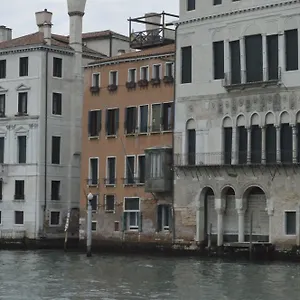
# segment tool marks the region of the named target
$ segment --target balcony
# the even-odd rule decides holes
[[[259,74],[255,74],[253,75],[247,74],[247,71],[243,71],[239,74],[234,74],[231,72],[224,74],[224,78],[222,82],[223,87],[228,91],[236,89],[242,89],[254,87],[265,87],[269,86],[280,85],[282,76],[281,68],[277,68],[271,72],[265,69]]]

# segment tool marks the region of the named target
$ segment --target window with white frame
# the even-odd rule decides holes
[[[116,85],[114,86],[118,85],[118,72],[116,71],[110,71],[109,84],[112,85]]]
[[[160,103],[156,104],[152,104],[152,121],[151,128],[152,132],[160,132],[161,126],[161,122],[162,104]]]
[[[157,206],[157,221],[158,231],[170,230],[170,224],[171,210],[171,206],[169,205],[163,204]]]
[[[174,77],[173,72],[174,74],[173,69],[174,63],[170,62],[167,62],[165,65],[165,76],[169,78],[172,77]]]
[[[58,211],[52,211],[50,214],[50,225],[53,226],[59,226],[60,224],[60,212]]]
[[[133,198],[125,198],[124,209],[124,220],[126,223],[125,229],[130,230],[138,230],[140,227],[140,199],[137,197]]]
[[[126,156],[125,161],[125,184],[129,184],[127,185],[134,184],[135,182],[135,177],[134,179],[135,169],[135,156],[128,155],[130,156]]]
[[[95,232],[97,231],[97,221],[92,221],[92,231]]]
[[[0,94],[0,117],[4,117],[5,115],[5,109],[6,95],[4,94]]]
[[[163,174],[162,173],[162,157],[160,153],[152,153],[150,157],[151,164],[150,165],[150,177],[153,178],[161,178]]]
[[[115,185],[116,183],[116,157],[108,157],[107,160],[107,172],[106,185]]]
[[[105,211],[108,212],[114,212],[115,210],[115,195],[111,194],[107,194],[106,196],[105,194]]]
[[[91,201],[92,211],[95,212],[98,210],[98,194],[93,194],[93,197]]]
[[[161,64],[157,64],[153,65],[152,75],[152,79],[157,80],[159,80],[161,77]]]
[[[88,184],[91,185],[96,185],[98,184],[99,174],[99,159],[97,158],[90,158],[89,163],[89,175]]]
[[[134,82],[132,83],[136,82],[136,69],[134,68],[132,68],[128,70],[128,82]]]
[[[286,211],[285,214],[285,234],[288,235],[296,235],[296,211]]]
[[[15,224],[18,225],[23,225],[24,223],[24,211],[15,211]]]
[[[143,184],[145,183],[145,176],[146,166],[145,159],[145,155],[140,155],[139,154],[137,164],[139,165],[137,167],[138,171],[138,183]]]
[[[92,76],[92,87],[96,87],[99,88],[100,86],[100,73],[93,73]]]
[[[27,114],[27,109],[28,93],[26,92],[22,92],[18,93],[18,115],[22,115]]]
[[[149,110],[148,105],[141,105],[139,108],[139,133],[147,133],[148,131],[149,124],[148,123],[148,112]]]
[[[148,66],[144,66],[140,68],[140,79],[143,80],[147,80],[148,82],[149,78],[149,68]]]
[[[2,223],[2,212],[0,210],[0,226]]]

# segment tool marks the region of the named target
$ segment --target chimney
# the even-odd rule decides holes
[[[68,4],[68,12],[70,19],[69,45],[77,52],[82,52],[82,23],[85,10],[86,0],[67,0]]]
[[[51,24],[52,16],[52,12],[47,11],[47,9],[46,9],[43,11],[37,12],[35,13],[36,17],[36,23],[39,29],[39,32],[42,32],[44,36],[44,39],[47,45],[51,45],[51,32],[52,22]]]
[[[12,39],[12,29],[8,28],[7,27],[2,25],[1,27],[0,25],[0,42],[2,42],[7,41]]]
[[[119,49],[118,51],[118,55],[121,55],[126,53],[127,52],[123,49]]]

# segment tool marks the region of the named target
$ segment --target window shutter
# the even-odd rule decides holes
[[[99,133],[101,132],[102,118],[102,111],[100,110],[98,111],[97,112],[97,132]]]
[[[169,231],[172,232],[173,228],[173,212],[172,205],[169,205],[168,210],[169,208]]]
[[[138,215],[138,220],[139,232],[142,232],[143,230],[142,226],[143,224],[142,216],[142,212],[139,212]]]
[[[135,133],[137,130],[137,107],[134,107],[133,110],[133,129]]]
[[[126,106],[124,114],[124,132],[126,135],[127,131],[127,125],[128,113],[128,109]]]
[[[115,114],[115,119],[116,125],[115,123],[116,127],[116,135],[118,133],[119,125],[119,108],[117,108]]]
[[[156,231],[158,232],[162,231],[162,207],[161,205],[157,205],[156,212]]]
[[[92,130],[92,111],[88,111],[88,135],[91,136]]]
[[[123,212],[122,216],[121,217],[122,231],[123,232],[125,232],[127,228],[127,212]]]
[[[106,109],[106,117],[105,121],[106,127],[105,126],[106,134],[108,134],[109,130],[108,131],[109,127],[109,111],[110,110]]]

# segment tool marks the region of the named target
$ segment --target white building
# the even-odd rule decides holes
[[[42,237],[59,237],[64,230],[66,214],[70,211],[76,213],[79,207],[80,184],[81,120],[83,97],[83,80],[82,67],[87,63],[117,52],[119,48],[126,49],[129,43],[125,36],[118,35],[108,31],[83,34],[84,44],[82,40],[82,23],[86,0],[68,0],[68,10],[70,21],[70,37],[52,34],[51,13],[46,10],[35,14],[39,32],[12,39],[12,31],[4,26],[0,27],[0,161],[1,165],[0,206],[0,236],[14,237],[25,236],[31,239]]]
[[[206,1],[190,0],[180,0],[180,18],[177,37],[177,78],[175,120],[174,155],[175,173],[175,196],[176,238],[206,243],[210,231],[213,239],[220,247],[225,242],[249,242],[251,214],[253,218],[253,240],[273,243],[279,247],[290,247],[299,243],[300,227],[299,221],[300,193],[299,177],[300,147],[300,139],[298,135],[300,120],[299,45],[300,23],[299,19],[300,7],[299,1],[257,1],[243,0],[239,1],[223,0]]]

